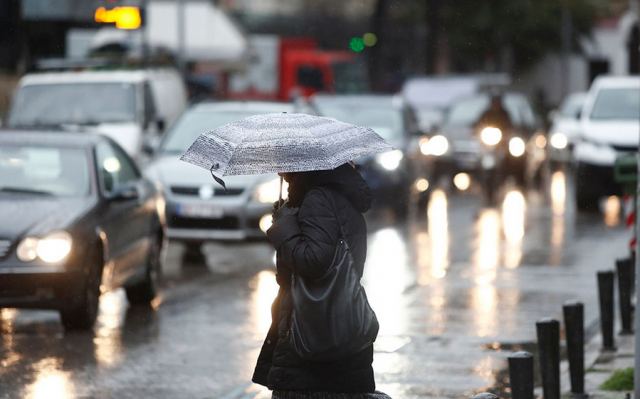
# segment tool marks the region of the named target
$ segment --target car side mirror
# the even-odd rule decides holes
[[[133,200],[136,200],[140,198],[140,194],[138,188],[136,184],[125,184],[118,187],[113,193],[110,197],[110,200],[116,202],[121,202]]]

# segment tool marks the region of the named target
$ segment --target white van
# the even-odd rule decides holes
[[[596,79],[589,90],[582,109],[580,123],[580,138],[576,144],[574,154],[576,165],[576,202],[579,209],[597,208],[600,196],[621,194],[621,188],[614,180],[614,165],[617,158],[627,153],[638,151],[640,136],[640,77],[620,76],[621,77],[605,76]]]
[[[187,94],[185,86],[179,74],[174,69],[164,68],[143,70],[81,71],[50,72],[27,74],[20,80],[9,112],[7,126],[13,128],[57,128],[71,130],[95,131],[107,135],[119,143],[131,155],[137,158],[144,146],[157,140],[161,132],[178,117],[187,105]]]

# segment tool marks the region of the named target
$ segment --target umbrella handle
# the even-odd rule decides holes
[[[280,176],[279,194],[278,204],[278,208],[280,208],[283,204],[282,194],[283,186],[283,178],[284,177]]]

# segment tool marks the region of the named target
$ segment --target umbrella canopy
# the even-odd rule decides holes
[[[394,149],[371,129],[342,122],[330,118],[294,113],[273,113],[253,116],[229,123],[199,136],[186,152],[182,155],[181,160],[200,166],[211,171],[217,181],[223,184],[219,177],[229,175],[244,175],[269,173],[297,172],[333,169],[351,160]]]

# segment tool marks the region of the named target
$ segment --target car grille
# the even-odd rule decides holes
[[[189,196],[199,196],[200,187],[186,186],[172,186],[171,191],[173,194]],[[222,188],[214,188],[214,196],[236,196],[241,195],[245,190],[241,188],[230,188],[226,190]]]
[[[217,219],[201,218],[187,218],[176,216],[169,217],[169,228],[192,229],[223,230],[235,230],[239,228],[239,222],[237,217],[229,216]]]
[[[5,240],[1,240],[0,238],[0,259],[4,258],[8,253],[11,246],[11,241]]]
[[[638,146],[630,146],[616,145],[612,145],[613,149],[618,152],[635,152],[638,150]]]

